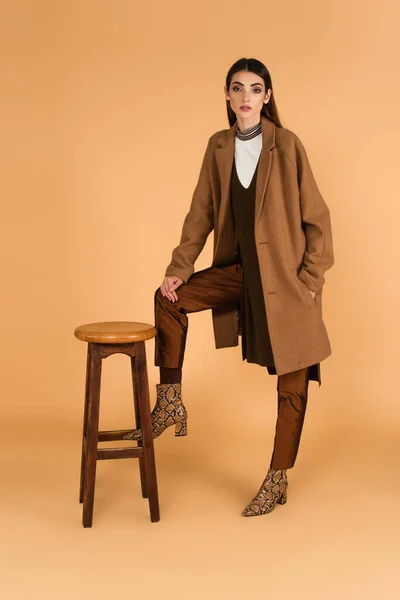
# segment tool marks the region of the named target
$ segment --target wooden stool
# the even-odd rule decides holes
[[[152,522],[160,521],[157,483],[152,431],[145,345],[145,341],[156,336],[157,332],[155,327],[146,323],[128,322],[104,322],[83,325],[76,328],[74,334],[79,340],[88,342],[84,416],[82,443],[80,490],[79,500],[83,505],[83,527],[92,527],[96,468],[97,460],[124,458],[139,458],[142,496],[149,499],[150,516]],[[122,440],[124,435],[133,430],[98,431],[102,359],[118,352],[130,356],[133,387],[136,427],[142,429],[142,439],[135,447],[113,448],[98,448],[98,441],[107,441]]]

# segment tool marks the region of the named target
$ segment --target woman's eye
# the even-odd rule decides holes
[[[237,86],[233,86],[232,90],[235,92],[240,91],[241,91],[241,88]],[[256,93],[261,93],[261,88],[254,88],[253,91],[258,92]]]

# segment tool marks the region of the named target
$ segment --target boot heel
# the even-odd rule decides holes
[[[187,422],[185,421],[183,422],[176,422],[175,425],[175,436],[178,437],[182,437],[187,435]]]
[[[287,496],[286,493],[282,495],[277,501],[277,503],[281,504],[282,505],[286,504],[287,500]]]

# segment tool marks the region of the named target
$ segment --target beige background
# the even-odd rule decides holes
[[[398,10],[396,1],[280,2],[171,2],[22,0],[2,3],[1,13],[2,269],[1,502],[1,586],[4,599],[97,598],[145,593],[150,598],[264,598],[352,599],[398,598],[399,506],[398,280],[399,270],[399,153]],[[283,124],[298,135],[306,147],[317,182],[331,212],[336,263],[326,277],[324,316],[334,354],[322,364],[322,387],[312,381],[304,433],[296,466],[289,474],[289,504],[262,518],[242,519],[240,511],[258,489],[270,461],[276,412],[276,379],[257,366],[241,362],[240,348],[214,350],[210,312],[191,316],[183,383],[184,397],[189,413],[189,436],[177,440],[170,429],[156,443],[161,519],[157,525],[149,522],[147,503],[140,498],[137,461],[99,463],[93,529],[83,530],[77,495],[86,345],[72,337],[76,325],[99,320],[153,320],[153,295],[178,240],[209,135],[228,126],[223,91],[225,75],[231,64],[243,56],[258,58],[269,67]],[[131,393],[127,358],[118,355],[104,363],[101,427],[129,427],[132,422]],[[147,344],[152,402],[158,373],[153,364],[154,341]],[[211,258],[211,237],[195,268],[207,268]]]

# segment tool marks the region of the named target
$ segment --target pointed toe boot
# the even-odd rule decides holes
[[[263,515],[271,512],[275,507],[275,503],[284,504],[287,502],[287,486],[288,486],[286,470],[277,470],[269,469],[267,474],[257,494],[246,507],[242,513],[242,515],[246,517]]]
[[[156,403],[151,415],[153,438],[157,438],[170,426],[175,426],[175,436],[179,437],[187,435],[187,411],[183,404],[181,396],[181,383],[175,383],[171,384],[156,384],[157,394]],[[136,429],[125,435],[123,439],[140,441],[142,438],[142,434],[141,429]]]

